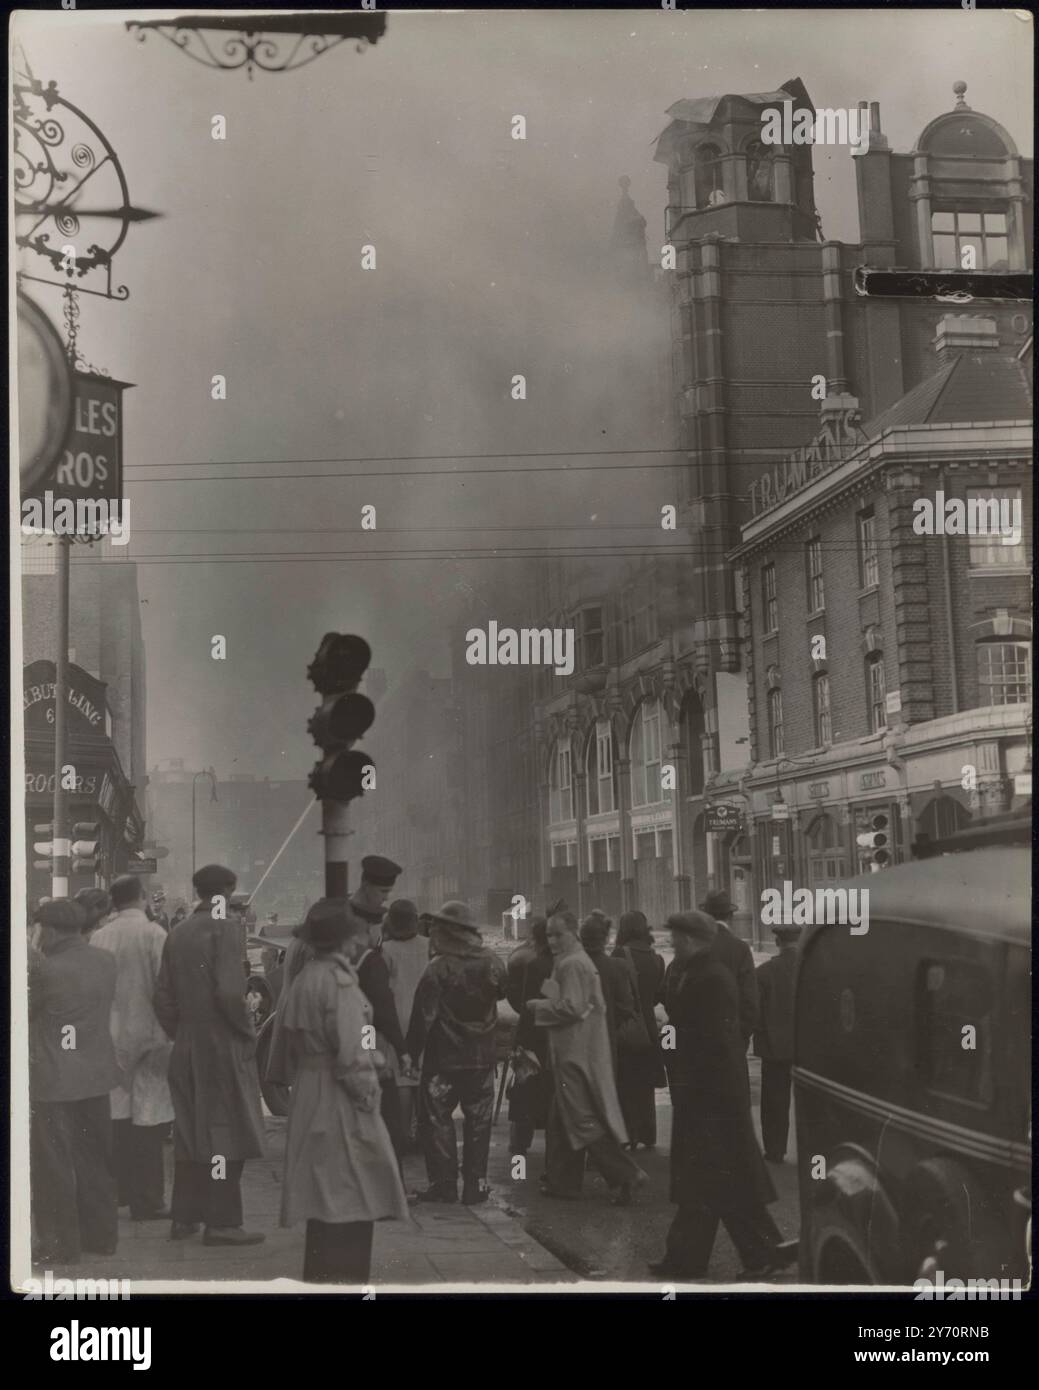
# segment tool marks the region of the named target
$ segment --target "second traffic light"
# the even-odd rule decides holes
[[[102,871],[102,851],[99,835],[99,825],[96,821],[87,823],[74,823],[73,828],[73,841],[71,845],[71,862],[70,869],[73,874],[80,873],[95,875]]]
[[[370,648],[362,638],[332,633],[326,635],[308,673],[317,690],[324,696],[322,703],[308,722],[308,730],[324,754],[309,776],[309,785],[320,801],[347,802],[363,794],[373,768],[369,756],[352,748],[355,742],[374,723],[375,711],[371,701],[356,690],[370,660]]]
[[[891,857],[888,847],[888,816],[881,813],[873,816],[870,821],[870,831],[856,835],[856,842],[860,848],[871,850],[871,869],[879,869],[889,865]]]

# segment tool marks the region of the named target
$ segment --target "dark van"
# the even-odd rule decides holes
[[[846,925],[808,928],[798,950],[794,1079],[802,1224],[801,1278],[811,1283],[910,1285],[940,1269],[947,1280],[1027,1279],[1027,1203],[1020,1198],[1030,1183],[1030,849],[1004,844],[934,857],[856,879],[844,886],[869,890],[869,932],[854,936]]]

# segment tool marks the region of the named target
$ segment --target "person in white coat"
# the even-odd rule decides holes
[[[155,1013],[152,1002],[167,934],[163,927],[145,914],[146,898],[140,877],[126,876],[113,881],[110,890],[114,915],[93,933],[90,944],[114,955],[117,969],[116,993],[110,1017],[111,1034],[123,1083],[110,1094],[114,1141],[114,1156],[120,1206],[129,1205],[132,1221],[170,1219],[165,1203],[163,1144],[174,1116],[167,1075],[172,1046]]]

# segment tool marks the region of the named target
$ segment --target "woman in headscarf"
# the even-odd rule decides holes
[[[629,911],[621,915],[613,958],[625,959],[635,976],[638,1003],[652,1048],[638,1053],[622,1048],[618,1058],[618,1093],[632,1152],[641,1145],[650,1150],[656,1143],[656,1120],[655,1089],[667,1084],[659,1046],[654,1006],[660,994],[665,971],[664,960],[653,950],[653,937],[645,915],[639,911]]]
[[[402,1035],[406,1037],[410,1022],[415,993],[429,960],[429,940],[419,932],[419,918],[415,904],[404,898],[393,901],[382,924],[381,951],[388,968],[390,988],[394,1001]],[[395,1050],[390,1059],[398,1091],[402,1135],[409,1149],[414,1146],[417,1114],[414,1097],[420,1080],[417,1070],[410,1065],[406,1070]]]
[[[371,1009],[360,987],[354,964],[368,946],[368,924],[352,914],[345,899],[324,899],[312,906],[297,933],[311,953],[286,989],[278,1009],[282,1021],[268,1075],[292,1088],[286,1139],[281,1220],[283,1227],[307,1220],[303,1278],[306,1283],[364,1284],[369,1280],[374,1221],[405,1218],[408,1208],[388,1130],[380,1115],[380,1087],[374,1048],[366,1045],[374,1038]]]

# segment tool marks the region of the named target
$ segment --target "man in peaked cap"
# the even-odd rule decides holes
[[[380,925],[385,914],[387,900],[395,885],[397,879],[403,871],[402,867],[390,859],[376,855],[370,855],[363,858],[361,864],[362,875],[360,888],[351,896],[350,903],[355,913],[374,926]]]

